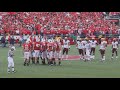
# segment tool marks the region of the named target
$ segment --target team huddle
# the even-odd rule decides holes
[[[61,39],[56,40],[52,39],[48,39],[48,40],[44,38],[40,41],[38,38],[38,40],[34,40],[30,39],[26,41],[27,42],[23,44],[24,61],[24,63],[25,67],[26,65],[29,66],[31,60],[33,64],[39,64],[39,60],[40,58],[42,60],[42,64],[55,65],[56,65],[56,61],[58,61],[58,65],[61,65],[61,60],[64,58],[66,58],[67,60],[68,56],[68,51],[70,48],[70,42],[67,38],[66,36],[64,40],[63,39],[63,44],[62,46]],[[63,56],[62,53],[62,49],[63,51]],[[64,57],[65,52],[66,54]]]

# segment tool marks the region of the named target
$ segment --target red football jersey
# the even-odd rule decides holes
[[[55,43],[51,44],[53,45],[53,51],[56,51],[57,47],[57,43]]]
[[[30,50],[32,50],[33,46],[32,42],[29,42],[30,46]]]
[[[61,43],[56,43],[56,51],[60,51],[61,49]]]
[[[34,50],[40,50],[40,42],[35,42],[33,46]]]
[[[24,53],[25,52],[29,52],[30,50],[30,44],[25,43],[26,44],[23,44]]]
[[[48,51],[52,51],[53,49],[53,43],[48,43],[47,45],[47,49]]]
[[[40,42],[40,49],[38,50],[42,51],[42,42]]]
[[[44,51],[47,49],[47,43],[45,42],[41,42],[41,50]]]

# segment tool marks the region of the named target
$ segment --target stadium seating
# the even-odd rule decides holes
[[[110,33],[114,33],[114,34],[118,33],[118,27],[113,21],[107,20],[104,17],[104,13],[102,12],[4,12],[2,13],[1,11],[0,16],[0,33],[20,34],[32,34],[32,31],[39,34],[41,32],[39,31],[44,31],[45,34],[53,34],[60,33],[62,32],[63,34],[72,33],[76,30],[78,30],[78,33],[81,34],[85,34],[86,36],[97,35],[96,33],[103,34]],[[110,12],[109,15],[113,15],[120,14],[120,12]],[[112,22],[114,23],[111,23]]]

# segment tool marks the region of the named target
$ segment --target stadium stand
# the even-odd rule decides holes
[[[110,34],[120,34],[119,26],[117,25],[119,21],[120,20],[109,20],[105,19],[105,17],[107,14],[107,12],[1,12],[0,15],[0,34],[20,35],[27,34],[48,34],[46,35],[53,34],[64,34],[79,35],[84,38],[85,37],[96,36],[97,38],[100,34],[101,35],[109,37]],[[120,13],[120,12],[109,12],[108,15],[110,16],[115,15],[119,15]]]

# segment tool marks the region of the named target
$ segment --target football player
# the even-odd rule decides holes
[[[94,60],[95,56],[95,49],[97,44],[97,40],[96,42],[95,38],[92,38],[91,43],[90,41],[91,47],[91,51],[90,52],[91,58],[93,58]]]
[[[14,48],[12,46],[8,52],[8,65],[7,72],[10,73],[11,71],[9,70],[12,70],[12,74],[13,73],[17,72],[14,70],[14,62],[13,58],[14,54]]]
[[[101,56],[101,60],[102,62],[105,61],[105,52],[107,45],[107,40],[106,42],[105,38],[101,38],[100,51],[99,49]]]
[[[30,45],[28,41],[27,42],[23,44],[23,48],[24,60],[24,66],[26,66],[26,63],[28,67],[29,65],[30,60],[29,62],[30,49]]]
[[[91,48],[90,41],[88,39],[86,45],[85,43],[85,48],[86,52],[85,61],[90,61],[91,59],[90,60],[91,55],[90,54]]]
[[[63,47],[62,45],[63,49],[63,54],[62,59],[65,58],[66,61],[68,58],[68,52],[70,48],[70,42],[66,36],[64,40],[63,38]],[[64,56],[65,52],[67,54]]]
[[[83,47],[82,39],[80,38],[77,40],[76,47],[78,50],[80,57],[80,59],[83,59],[84,58]]]
[[[33,49],[35,53],[35,64],[39,64],[39,58],[40,46],[40,40],[36,40],[38,41],[34,42],[33,47]]]
[[[114,55],[115,52],[116,56],[116,60],[118,57],[118,53],[117,52],[118,48],[119,44],[118,46],[118,42],[115,37],[112,42],[112,58],[110,59],[113,59]]]

